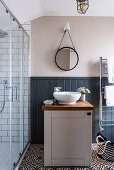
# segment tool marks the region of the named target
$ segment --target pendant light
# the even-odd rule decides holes
[[[83,14],[85,14],[89,7],[89,0],[76,0],[77,2],[77,9],[78,13]]]

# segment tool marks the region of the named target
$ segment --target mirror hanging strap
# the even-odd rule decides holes
[[[65,31],[64,33],[59,46],[58,49],[59,50],[64,38],[65,34]]]
[[[59,46],[58,49],[59,50],[62,43],[65,35],[66,33],[67,32],[71,41],[73,47],[75,50],[75,47],[73,43],[73,41],[69,32],[70,31],[65,30],[67,31],[64,31],[64,33]]]
[[[73,47],[75,50],[75,47],[73,43],[73,41],[69,32],[68,30],[68,32],[69,36]]]

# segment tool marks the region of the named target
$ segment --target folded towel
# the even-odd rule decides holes
[[[53,100],[46,100],[42,102],[47,106],[51,106],[53,104]]]
[[[108,79],[109,83],[114,83],[114,57],[111,57],[107,58],[107,63],[108,75]]]
[[[105,96],[106,102],[106,106],[114,106],[114,86],[105,86]]]

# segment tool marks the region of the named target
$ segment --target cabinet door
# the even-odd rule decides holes
[[[52,150],[51,154],[52,161],[52,165],[57,165],[55,166],[61,165],[65,166],[69,165],[73,166],[72,165],[82,166],[82,165],[86,166],[90,166],[91,164],[91,115],[87,115],[87,111],[52,111],[51,126],[51,150]]]

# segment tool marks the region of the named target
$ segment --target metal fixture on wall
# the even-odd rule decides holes
[[[0,30],[0,38],[4,38],[9,34],[1,29]]]
[[[89,0],[76,0],[77,2],[77,9],[78,13],[83,14],[85,14],[89,7]]]

